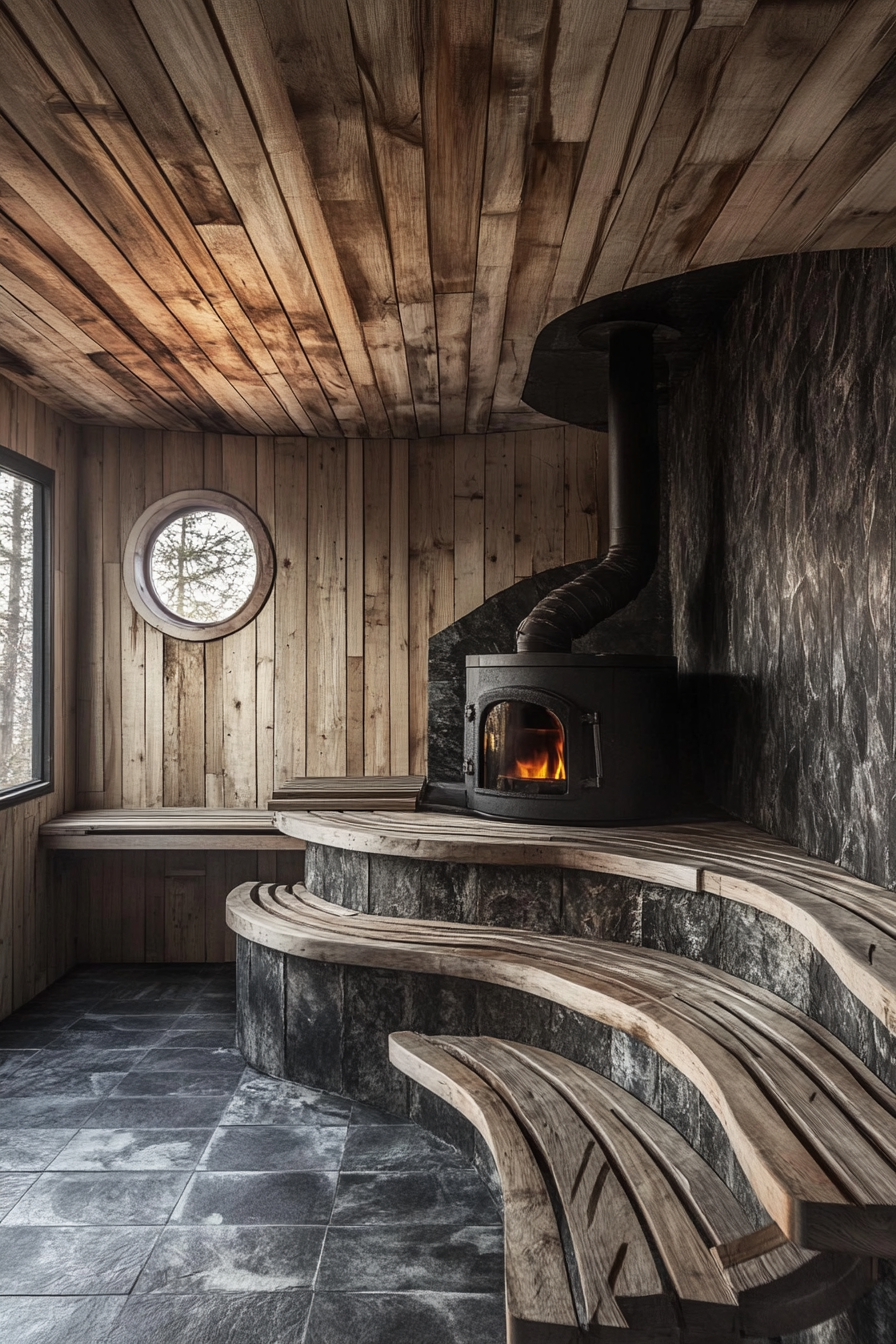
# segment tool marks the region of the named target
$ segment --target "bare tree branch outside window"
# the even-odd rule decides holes
[[[0,469],[0,789],[26,783],[33,777],[33,714],[34,710],[33,625],[34,516],[35,494],[33,483]]]
[[[226,514],[215,510],[192,510],[173,519],[161,532],[152,547],[150,565],[152,584],[160,601],[168,610],[184,619],[198,623],[211,623],[227,619],[241,608],[251,595],[257,575],[257,561],[251,537],[242,523]]]

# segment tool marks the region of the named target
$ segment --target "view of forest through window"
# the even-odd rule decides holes
[[[35,777],[33,744],[34,726],[34,673],[33,658],[34,636],[34,529],[36,488],[32,482],[0,468],[0,789],[26,784]]]
[[[257,574],[257,561],[252,539],[243,524],[233,517],[218,510],[207,509],[188,511],[172,519],[162,530],[153,544],[150,557],[150,576],[158,599],[169,611],[186,620],[197,623],[212,623],[226,620],[240,609],[252,594]]]

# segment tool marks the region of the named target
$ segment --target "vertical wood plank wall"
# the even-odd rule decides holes
[[[42,990],[75,962],[76,910],[59,886],[50,880],[48,858],[38,847],[38,826],[74,805],[76,791],[75,726],[78,526],[77,519],[78,427],[0,376],[0,444],[55,470],[54,566],[54,792],[35,800],[0,811],[0,1019]],[[92,688],[103,696],[102,684]]]
[[[592,556],[598,551],[598,486],[603,436],[573,427],[490,435],[462,435],[413,441],[270,438],[84,427],[81,477],[77,807],[264,806],[273,788],[293,776],[424,773],[428,637],[516,580],[552,566]],[[220,641],[198,644],[168,639],[143,623],[122,592],[121,557],[130,527],[145,507],[169,491],[201,486],[226,490],[256,508],[271,532],[278,565],[273,597],[250,627]]]

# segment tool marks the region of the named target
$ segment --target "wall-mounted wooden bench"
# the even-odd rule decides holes
[[[556,1003],[641,1040],[691,1081],[714,1111],[758,1200],[791,1242],[808,1248],[896,1256],[896,1098],[837,1038],[781,998],[707,965],[639,947],[482,926],[362,915],[314,898],[303,889],[246,883],[228,896],[227,924],[246,940],[307,960],[463,978],[514,988]]]
[[[874,1276],[870,1258],[796,1248],[771,1223],[755,1229],[727,1187],[672,1127],[627,1092],[597,1074],[550,1052],[493,1038],[427,1037],[406,1031],[389,1037],[390,1058],[396,1067],[462,1113],[483,1136],[493,1156],[502,1188],[505,1232],[505,1277],[509,1344],[530,1340],[550,1344],[608,1337],[646,1344],[775,1335],[804,1329],[839,1312],[869,1287]],[[645,1227],[666,1273],[660,1277]],[[568,1233],[565,1251],[556,1209]]]
[[[212,850],[305,850],[305,841],[283,834],[276,826],[273,814],[268,810],[164,807],[149,809],[107,809],[66,813],[42,825],[39,833],[42,847],[55,850]]]

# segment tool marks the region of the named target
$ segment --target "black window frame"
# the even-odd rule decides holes
[[[32,759],[33,778],[25,783],[0,789],[0,811],[51,792],[54,788],[54,712],[53,569],[53,535],[55,472],[44,465],[0,445],[0,469],[20,477],[35,486],[33,562],[33,634],[32,665],[35,669],[32,703],[33,744]]]

